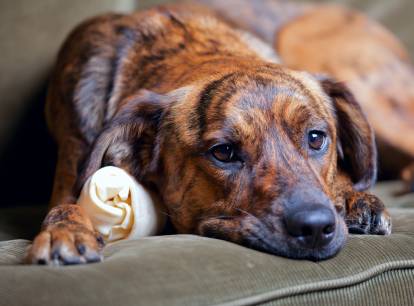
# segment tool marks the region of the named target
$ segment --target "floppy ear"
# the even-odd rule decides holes
[[[81,167],[76,185],[76,191],[79,192],[88,178],[102,166],[110,164],[123,167],[132,175],[139,179],[156,167],[159,156],[161,139],[160,134],[160,127],[169,105],[173,102],[183,97],[187,91],[187,88],[183,88],[164,95],[159,94],[146,90],[141,90],[135,95],[130,97],[122,103],[121,107],[110,121],[104,128],[95,141],[90,152]]]
[[[375,183],[377,170],[377,154],[373,130],[370,125],[359,104],[355,99],[353,95],[345,85],[329,79],[325,79],[321,81],[322,89],[333,99],[337,119],[338,149],[338,164],[344,172],[348,173],[354,185],[354,189],[361,191],[368,189]]]

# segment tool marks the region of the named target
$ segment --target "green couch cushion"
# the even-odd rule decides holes
[[[414,199],[411,195],[393,202],[406,208],[391,208],[395,230],[391,236],[351,236],[343,251],[333,259],[320,262],[301,260],[292,260],[259,252],[223,241],[188,235],[175,235],[116,242],[107,246],[104,251],[105,259],[103,263],[78,266],[56,267],[18,265],[28,244],[27,240],[0,241],[0,305],[205,305],[250,305],[254,304],[287,305],[414,305]],[[392,184],[381,189],[384,198],[391,197]]]

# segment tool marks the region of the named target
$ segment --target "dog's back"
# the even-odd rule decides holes
[[[84,22],[73,31],[60,51],[59,58],[50,87],[47,108],[47,116],[50,129],[58,140],[64,132],[61,120],[68,116],[59,115],[62,111],[73,114],[82,122],[81,133],[85,135],[88,142],[92,142],[106,121],[112,117],[122,99],[141,88],[151,89],[161,93],[166,92],[198,78],[203,79],[212,73],[210,63],[216,58],[226,56],[228,61],[224,64],[217,62],[214,70],[231,69],[231,61],[240,68],[243,63],[239,58],[245,58],[247,63],[256,59],[277,62],[276,57],[271,48],[252,35],[232,29],[220,21],[209,11],[197,6],[188,7],[178,5],[159,7],[129,15],[105,15]],[[67,122],[64,126],[68,127],[72,125]],[[75,119],[69,116],[67,120]]]

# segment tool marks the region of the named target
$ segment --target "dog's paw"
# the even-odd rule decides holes
[[[384,205],[380,199],[372,194],[361,192],[354,192],[347,199],[347,211],[345,220],[349,230],[349,233],[354,234],[364,234],[387,235],[391,234],[391,219]]]
[[[102,237],[98,234],[90,230],[81,224],[66,223],[62,222],[48,227],[37,235],[27,253],[25,262],[29,264],[56,265],[67,265],[99,262],[103,259],[101,252],[104,245]]]

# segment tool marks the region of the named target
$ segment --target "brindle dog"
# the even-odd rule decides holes
[[[101,260],[102,239],[96,234],[88,217],[75,203],[81,187],[93,172],[106,165],[114,165],[125,169],[149,189],[160,195],[176,231],[223,239],[282,256],[320,260],[334,256],[344,245],[348,231],[356,233],[389,234],[391,227],[389,215],[379,199],[365,192],[374,182],[376,174],[376,152],[373,133],[360,107],[346,87],[331,80],[318,78],[308,73],[291,70],[279,65],[271,49],[253,36],[233,29],[214,15],[202,9],[183,6],[164,6],[128,15],[110,14],[94,18],[77,27],[62,47],[49,89],[46,111],[48,124],[59,146],[59,156],[50,211],[27,256],[28,262],[36,264],[76,264]]]

